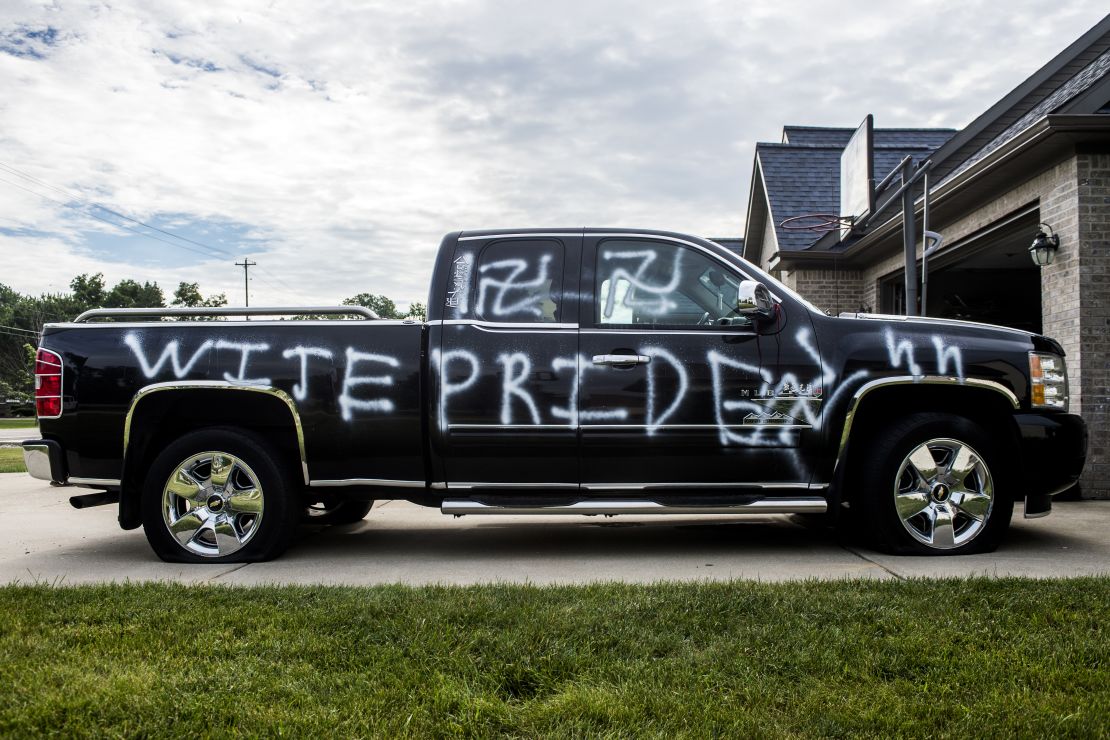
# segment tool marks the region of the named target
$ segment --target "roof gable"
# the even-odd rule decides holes
[[[784,127],[784,138],[789,139],[789,143],[759,143],[756,147],[756,171],[765,185],[767,202],[780,252],[807,249],[822,235],[817,233],[784,229],[781,225],[783,220],[796,216],[817,213],[839,214],[840,204],[840,161],[844,146],[855,129],[837,128]],[[955,132],[950,129],[876,129],[873,174],[876,180],[882,179],[907,156],[921,161]],[[816,141],[836,141],[841,143],[819,146]]]

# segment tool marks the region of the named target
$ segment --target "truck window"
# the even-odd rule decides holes
[[[560,304],[562,300],[563,244],[552,240],[506,240],[489,244],[482,250],[477,261],[474,309],[476,317],[485,321],[532,323],[554,323],[559,321]]]
[[[598,325],[667,327],[712,326],[720,319],[730,317],[733,326],[741,322],[734,314],[741,277],[723,265],[692,249],[668,243],[625,240],[611,240],[600,243],[597,254],[595,319]]]

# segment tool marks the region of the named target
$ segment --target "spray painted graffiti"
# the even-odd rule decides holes
[[[550,300],[551,277],[549,273],[552,257],[549,253],[540,256],[538,263],[532,265],[534,276],[522,279],[529,268],[528,262],[521,258],[509,258],[479,265],[480,276],[476,308],[479,315],[501,318],[514,317],[522,315],[540,318],[544,316],[543,303]]]
[[[282,355],[286,360],[296,356],[300,358],[300,381],[294,384],[293,389],[294,398],[299,401],[305,401],[308,395],[308,357],[314,357],[329,360],[334,356],[331,350],[320,347],[313,347],[297,346],[283,351]]]
[[[890,366],[894,368],[900,368],[904,362],[909,373],[914,376],[924,376],[924,371],[915,360],[916,347],[909,338],[897,338],[892,328],[888,326],[884,331],[885,342],[888,350]],[[949,375],[961,380],[965,380],[962,352],[960,346],[948,344],[946,339],[939,335],[932,335],[930,339],[935,351],[936,372],[941,375]],[[950,367],[955,372],[949,372]]]
[[[402,365],[397,357],[348,346],[342,349],[300,344],[274,351],[266,342],[240,342],[217,337],[201,339],[190,349],[177,337],[148,348],[138,332],[128,332],[123,338],[145,379],[182,379],[220,372],[226,381],[246,385],[271,385],[273,380],[250,372],[260,359],[267,358],[267,368],[274,373],[273,353],[292,364],[292,396],[300,403],[312,397],[310,370],[328,368],[332,383],[319,383],[318,393],[332,393],[344,422],[363,414],[382,415],[396,412],[396,372]],[[557,356],[546,361],[523,351],[500,352],[495,359],[500,390],[497,418],[501,425],[565,425],[571,428],[592,424],[622,423],[642,412],[643,424],[636,424],[648,437],[658,434],[694,401],[688,359],[654,343],[636,349],[648,359],[642,374],[644,392],[642,408],[600,407],[582,408],[581,390],[586,373],[615,372],[608,368],[595,366],[583,355]],[[801,328],[792,338],[813,369],[812,376],[788,372],[777,375],[770,369],[712,348],[706,353],[712,409],[704,409],[717,430],[720,445],[794,446],[799,429],[821,429],[826,420],[823,409],[835,404],[843,393],[854,390],[872,371],[860,369],[841,377],[823,360],[809,328]],[[926,370],[964,380],[964,360],[961,348],[936,335],[927,338],[933,347],[926,349],[887,327],[884,332],[888,368],[923,378]],[[452,401],[475,389],[482,374],[483,360],[469,349],[433,350],[430,362],[438,378],[437,419],[440,430],[449,431]],[[565,402],[542,407],[529,383],[539,371],[566,382]],[[215,351],[221,367],[210,370],[204,362]],[[924,368],[917,356],[931,348],[932,362]]]
[[[346,350],[347,371],[345,375],[341,393],[338,399],[342,417],[346,421],[351,421],[353,410],[389,413],[394,410],[394,402],[387,398],[362,399],[356,397],[352,391],[357,387],[366,385],[391,386],[395,383],[392,375],[365,376],[355,375],[354,370],[359,363],[380,363],[397,369],[400,363],[398,359],[390,356],[375,353],[359,352],[348,346]]]
[[[681,278],[680,262],[683,250],[674,249],[674,258],[667,283],[660,284],[649,281],[647,277],[653,265],[660,257],[655,249],[603,251],[601,263],[616,265],[608,276],[608,288],[603,298],[602,318],[607,319],[612,318],[617,304],[617,293],[622,292],[620,306],[653,315],[664,315],[678,306],[670,296],[678,288]],[[631,273],[621,262],[638,264]]]

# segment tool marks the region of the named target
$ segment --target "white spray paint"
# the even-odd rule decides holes
[[[379,354],[360,352],[348,347],[346,351],[346,372],[341,394],[338,399],[342,418],[346,421],[351,421],[353,410],[388,413],[394,410],[394,402],[387,398],[363,399],[355,398],[352,393],[354,388],[365,385],[390,386],[394,384],[393,375],[367,376],[359,376],[354,374],[355,365],[360,362],[382,363],[394,368],[399,367],[399,361],[393,357]]]
[[[216,342],[216,349],[236,351],[240,353],[240,358],[238,375],[234,375],[228,372],[223,373],[226,381],[257,385],[271,385],[271,378],[246,378],[246,371],[250,354],[254,352],[264,352],[268,350],[270,345],[266,343],[250,343],[232,342],[221,339]]]
[[[674,368],[678,378],[678,388],[670,405],[660,413],[656,414],[657,400],[656,378],[655,363],[649,364],[647,370],[647,385],[646,432],[648,436],[653,436],[660,426],[678,409],[686,394],[688,386],[688,376],[685,367],[670,351],[657,347],[649,347],[640,349],[641,354],[652,358],[665,361]]]
[[[293,385],[293,393],[295,400],[304,401],[307,397],[308,379],[307,375],[308,357],[315,357],[329,360],[333,359],[333,353],[326,348],[316,347],[297,346],[283,351],[282,355],[286,360],[295,357],[300,357],[300,382]]]
[[[532,424],[541,424],[540,414],[531,395],[523,386],[527,381],[531,372],[531,362],[526,354],[519,352],[508,354],[502,354],[498,356],[498,361],[503,365],[501,411],[500,418],[503,425],[513,424],[513,416],[512,409],[514,396],[522,401],[528,410],[532,419]]]
[[[654,250],[603,251],[601,256],[604,261],[639,260],[639,265],[632,274],[622,266],[615,267],[609,276],[609,285],[602,314],[603,318],[610,318],[613,314],[618,283],[622,279],[627,280],[637,292],[650,294],[651,298],[645,299],[633,298],[631,288],[624,295],[623,305],[654,315],[664,314],[678,305],[668,297],[678,287],[681,276],[679,264],[683,252],[676,248],[674,262],[669,282],[663,285],[653,285],[645,281],[644,274],[658,257],[658,253]]]
[[[480,277],[477,304],[478,314],[502,317],[524,313],[539,317],[543,316],[542,304],[546,296],[543,291],[550,286],[549,268],[552,257],[549,253],[541,256],[535,268],[535,277],[529,280],[520,280],[521,276],[528,268],[528,263],[523,258],[510,258],[483,264],[479,267],[479,273],[484,274],[490,271],[503,271],[503,280],[485,276]],[[508,294],[522,291],[526,294],[514,303],[506,303]],[[495,293],[491,307],[486,307],[487,290]]]
[[[907,339],[897,341],[892,329],[887,327],[884,332],[891,367],[896,368],[900,367],[904,358],[908,372],[912,375],[919,376],[923,374],[920,367],[914,360],[914,347],[911,341]]]
[[[566,407],[552,406],[551,411],[552,416],[559,419],[567,419],[569,427],[576,428],[581,421],[613,421],[626,420],[628,416],[628,410],[623,408],[582,410],[579,403],[579,392],[582,377],[590,366],[584,356],[579,355],[571,358],[555,358],[552,362],[552,369],[556,374],[565,369],[574,369],[574,373]]]
[[[955,375],[960,381],[964,381],[964,375],[961,350],[957,345],[945,346],[945,341],[940,335],[933,335],[932,339],[937,355],[937,361],[938,373],[942,375],[948,374],[949,360],[955,368]]]
[[[459,256],[452,262],[452,274],[450,280],[450,288],[447,294],[446,306],[458,309],[460,316],[467,313],[473,263],[473,255],[468,253]]]
[[[480,363],[478,357],[472,352],[465,350],[450,350],[442,353],[438,350],[434,350],[431,359],[433,367],[438,368],[440,375],[440,384],[438,422],[440,430],[445,432],[448,428],[447,407],[448,398],[458,393],[464,392],[476,383],[479,376]],[[447,380],[449,374],[448,369],[451,363],[459,359],[470,365],[470,371],[464,381],[452,383]]]
[[[181,364],[179,357],[179,345],[177,340],[172,340],[166,344],[156,362],[151,364],[144,350],[139,336],[133,332],[129,332],[124,337],[124,342],[133,352],[145,377],[151,379],[158,375],[168,361],[172,366],[172,370],[176,379],[183,379],[204,355],[212,349],[214,342],[210,339],[203,342],[194,352],[185,364]]]

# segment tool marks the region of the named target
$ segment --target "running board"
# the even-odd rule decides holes
[[[618,515],[654,515],[659,514],[682,515],[707,514],[775,514],[798,513],[821,514],[827,511],[826,499],[818,497],[760,499],[740,504],[700,506],[686,505],[670,506],[647,500],[590,500],[561,505],[492,505],[464,499],[450,499],[442,501],[441,510],[442,514],[458,516],[478,514],[517,515]]]

